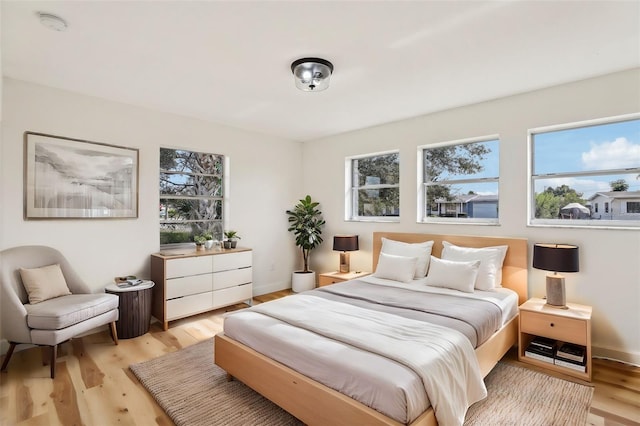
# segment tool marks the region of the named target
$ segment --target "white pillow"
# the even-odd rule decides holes
[[[20,268],[19,272],[21,276],[23,285],[28,294],[30,304],[36,304],[52,298],[71,294],[64,277],[59,264],[54,264],[40,268],[28,269]]]
[[[443,240],[443,249],[441,258],[446,260],[463,261],[467,261],[480,260],[481,262],[477,279],[475,284],[475,288],[481,290],[490,290],[501,286],[502,278],[502,268],[508,245],[479,248],[460,247]]]
[[[417,261],[414,276],[415,279],[423,278],[427,273],[430,258],[434,241],[429,241],[421,243],[406,243],[388,239],[383,237],[382,240],[382,244],[381,253],[399,256],[410,257],[416,257]]]
[[[445,260],[434,257],[432,257],[428,274],[425,280],[427,286],[431,286],[448,288],[464,292],[473,293],[476,280],[481,262],[477,260],[468,262]]]
[[[380,278],[398,281],[407,283],[413,281],[417,261],[417,257],[409,257],[392,255],[386,254],[381,252],[379,257],[378,262],[374,276]]]

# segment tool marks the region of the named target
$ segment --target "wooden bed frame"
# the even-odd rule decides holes
[[[393,425],[400,426],[400,423],[357,401],[309,378],[279,363],[220,333],[215,336],[214,351],[215,363],[226,371],[229,375],[243,382],[308,425]],[[502,286],[516,291],[519,296],[519,305],[527,299],[527,240],[516,238],[486,237],[427,234],[373,232],[373,270],[375,270],[381,247],[381,238],[414,243],[434,240],[434,246],[432,252],[434,256],[440,257],[443,240],[462,246],[471,247],[483,247],[501,245],[509,245],[503,266],[503,279]],[[517,315],[475,351],[484,377],[517,341],[518,321]],[[434,410],[429,408],[414,421],[410,426],[437,426]]]

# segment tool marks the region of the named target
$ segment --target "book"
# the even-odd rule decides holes
[[[138,285],[142,283],[144,281],[140,279],[127,279],[129,280],[122,281],[117,283],[116,285],[121,288],[125,287],[129,287]]]
[[[526,349],[528,351],[534,352],[541,355],[546,356],[553,358],[555,354],[555,352],[553,348],[542,347],[530,344]]]
[[[554,364],[563,367],[583,372],[586,372],[586,363],[584,362],[577,362],[559,357],[555,356],[557,357],[554,360]]]
[[[539,336],[536,336],[530,343],[530,347],[536,347],[544,349],[548,349],[553,350],[556,346],[556,342],[555,340]]]
[[[554,364],[554,360],[553,356],[549,356],[544,354],[527,349],[525,352],[525,356],[530,358],[549,363]]]
[[[574,361],[582,363],[585,359],[585,347],[568,343],[563,343],[557,350],[557,356],[565,359]]]

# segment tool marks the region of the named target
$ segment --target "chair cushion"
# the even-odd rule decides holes
[[[25,290],[27,291],[30,304],[35,304],[57,297],[71,294],[59,264],[54,264],[42,267],[30,269],[20,268],[20,273]]]
[[[104,293],[105,294],[75,294],[53,298],[37,304],[28,304],[24,305],[27,311],[27,323],[30,328],[36,329],[57,330],[65,328],[118,308],[119,302],[118,296]]]

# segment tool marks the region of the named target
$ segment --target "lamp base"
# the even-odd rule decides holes
[[[350,272],[350,256],[348,252],[340,252],[340,265],[339,272],[342,273],[346,273]]]
[[[565,292],[564,277],[561,275],[556,274],[552,275],[547,275],[546,280],[546,290],[547,300],[546,305],[550,307],[561,309],[569,309],[566,305],[566,296]]]

